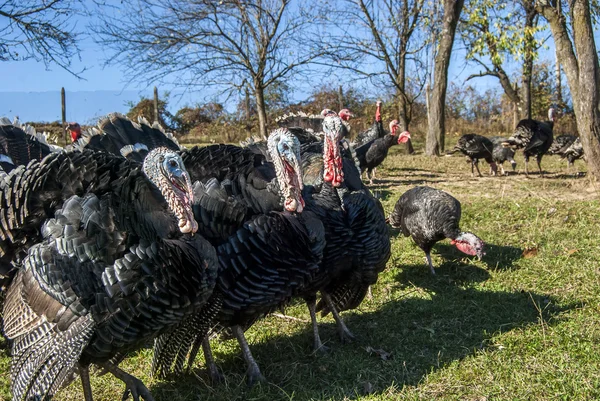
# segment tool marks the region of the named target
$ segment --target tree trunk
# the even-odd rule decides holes
[[[532,83],[533,61],[533,54],[526,54],[524,58],[523,68],[522,75],[522,93],[521,97],[522,105],[521,109],[523,114],[521,118],[532,119],[532,110],[531,87]]]
[[[523,49],[524,57],[522,76],[522,92],[521,96],[522,108],[522,118],[531,119],[532,117],[532,107],[531,90],[533,70],[534,53],[536,52],[535,43],[535,39],[533,34],[533,30],[537,24],[536,18],[538,14],[535,8],[535,0],[530,0],[523,3],[525,10],[525,28]]]
[[[405,89],[406,53],[402,51],[400,58],[397,83],[398,87],[397,95],[398,101],[398,113],[399,117],[398,120],[401,132],[409,130],[410,117],[408,111],[408,106],[405,92],[406,88]],[[414,149],[410,138],[405,145],[405,149],[408,154],[414,154]]]
[[[426,154],[432,156],[439,156],[444,151],[445,145],[445,105],[447,86],[447,81],[448,71],[457,24],[464,4],[464,0],[445,0],[444,9],[443,25],[440,38],[438,52],[435,59],[434,78],[434,85],[429,98],[428,121],[428,131],[426,143]]]
[[[571,42],[566,23],[567,19],[553,7],[544,3],[537,3],[538,10],[549,23],[555,43],[560,62],[564,69],[571,92],[579,134],[584,150],[589,172],[596,180],[600,180],[600,72],[591,18],[589,0],[572,0],[570,10],[571,14],[573,43]]]
[[[255,93],[257,110],[259,122],[259,127],[260,135],[267,138],[267,124],[266,107],[264,97],[264,88],[259,84],[255,83]]]

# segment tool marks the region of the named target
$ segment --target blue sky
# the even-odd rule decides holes
[[[77,60],[73,62],[73,70],[87,69],[82,73],[83,81],[58,67],[51,64],[48,68],[42,63],[31,60],[19,62],[0,62],[0,75],[2,82],[0,89],[0,116],[12,116],[17,115],[24,121],[54,121],[60,119],[60,88],[65,87],[67,95],[67,120],[87,123],[92,122],[99,116],[115,111],[124,112],[128,110],[127,102],[136,102],[142,95],[151,96],[152,88],[126,82],[122,70],[115,66],[104,67],[106,55],[101,46],[96,44],[88,37],[81,42],[81,61]],[[464,52],[459,48],[454,53],[450,69],[449,80],[461,84],[468,75],[480,69],[464,65]],[[174,112],[185,105],[206,101],[206,97],[197,92],[178,96],[171,96],[170,107]],[[469,82],[483,92],[489,88],[501,89],[494,78],[480,78]],[[315,84],[295,92],[294,100],[304,99]],[[543,58],[553,57],[548,50]],[[160,92],[173,88],[159,87]]]

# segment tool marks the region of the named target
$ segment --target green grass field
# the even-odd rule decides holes
[[[588,179],[566,176],[566,162],[547,155],[542,162],[547,177],[516,175],[490,178],[483,166],[484,178],[471,178],[469,165],[459,156],[431,159],[423,155],[417,142],[417,155],[405,156],[397,146],[379,170],[374,189],[389,214],[401,193],[416,185],[427,185],[448,191],[461,201],[463,208],[462,229],[474,232],[487,243],[487,254],[482,261],[461,254],[446,241],[437,244],[432,255],[437,275],[432,276],[425,264],[423,251],[391,229],[392,257],[373,289],[373,298],[365,300],[359,309],[342,314],[357,340],[346,345],[339,342],[332,317],[322,318],[321,337],[331,349],[327,354],[311,354],[312,339],[307,308],[297,303],[285,312],[296,319],[270,317],[256,324],[246,335],[267,382],[248,389],[245,382],[245,366],[235,340],[213,340],[215,357],[226,381],[212,387],[200,357],[189,374],[164,380],[149,378],[151,352],[147,348],[129,358],[120,366],[145,381],[158,401],[203,400],[391,400],[435,399],[450,400],[600,400],[600,249],[597,242],[600,229],[600,203],[597,189]],[[91,378],[95,400],[116,400],[121,398],[123,384],[109,375]],[[8,374],[9,360],[6,349],[0,351],[0,399],[10,399]],[[83,400],[79,380],[57,394],[57,400]],[[578,160],[575,167],[584,172],[584,163]],[[519,170],[523,170],[523,158],[518,154]]]

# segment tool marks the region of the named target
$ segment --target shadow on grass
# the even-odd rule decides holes
[[[399,266],[401,270],[398,273],[395,278],[397,282],[405,286],[408,285],[438,291],[445,291],[445,287],[449,285],[465,285],[471,283],[478,283],[483,282],[489,279],[490,275],[488,271],[477,266],[459,261],[446,261],[437,266],[434,265],[436,275],[431,274],[429,268],[425,263],[421,264],[407,265]]]
[[[491,269],[496,270],[508,270],[516,268],[514,263],[522,257],[523,250],[518,247],[497,245],[486,243],[485,246],[485,251],[486,253],[481,260]],[[434,248],[444,259],[451,260],[470,260],[476,257],[464,254],[457,250],[454,246],[444,243],[437,243]]]
[[[539,324],[540,312],[546,324],[553,324],[553,317],[561,312],[551,297],[536,293],[492,291],[461,287],[430,276],[425,266],[413,266],[423,270],[421,285],[432,288],[428,298],[411,296],[410,292],[397,299],[384,300],[376,311],[366,313],[350,312],[345,313],[346,322],[357,338],[352,344],[340,344],[333,323],[321,324],[321,338],[332,350],[325,355],[311,353],[311,331],[308,323],[282,321],[257,323],[260,332],[252,331],[248,336],[253,354],[268,382],[248,390],[245,383],[245,365],[236,345],[227,353],[215,353],[216,359],[226,378],[226,383],[207,388],[208,376],[203,368],[197,368],[190,374],[155,384],[151,389],[157,400],[187,399],[187,395],[196,399],[224,400],[229,399],[268,400],[293,399],[297,400],[320,399],[356,399],[367,393],[385,394],[392,386],[398,390],[407,385],[417,385],[431,372],[473,355],[479,350],[495,351],[493,336],[515,329]],[[288,325],[296,326],[296,331],[291,334],[284,333]],[[378,349],[392,355],[389,359],[382,358]]]

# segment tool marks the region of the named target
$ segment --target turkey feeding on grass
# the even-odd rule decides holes
[[[427,263],[433,275],[435,273],[430,254],[432,248],[435,243],[446,238],[451,239],[451,244],[465,254],[476,256],[481,259],[484,254],[484,242],[473,233],[461,231],[459,227],[461,215],[461,205],[459,201],[444,191],[424,186],[419,186],[406,191],[398,200],[388,220],[392,227],[401,229],[404,236],[411,236],[417,245],[425,252]]]
[[[491,137],[490,139],[493,144],[493,149],[492,153],[493,159],[500,168],[501,174],[504,175],[506,174],[502,164],[507,161],[511,164],[513,172],[515,171],[517,164],[514,158],[515,152],[513,149],[505,147],[501,144],[507,141],[507,139],[502,137]]]
[[[490,166],[491,175],[497,175],[497,166],[493,154],[494,145],[490,139],[481,135],[475,134],[466,134],[461,136],[453,149],[446,154],[449,155],[459,152],[463,153],[471,164],[471,172],[473,177],[475,168],[480,178],[482,175],[479,169],[479,160],[484,159]]]
[[[527,176],[528,174],[528,163],[530,157],[535,156],[540,175],[543,175],[541,164],[542,157],[548,151],[552,144],[553,140],[553,130],[555,118],[554,108],[550,108],[548,112],[549,121],[541,121],[530,119],[522,119],[517,125],[514,134],[503,143],[503,146],[510,147],[514,149],[523,149],[523,153],[525,160],[525,170]]]
[[[569,135],[565,134],[556,137],[548,151],[549,154],[554,155],[554,154],[558,155],[563,159],[567,158],[568,164],[568,172],[576,160],[584,157],[583,149],[580,138],[574,135]]]

